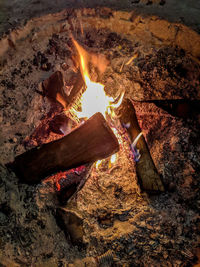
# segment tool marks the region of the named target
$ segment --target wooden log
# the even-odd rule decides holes
[[[144,137],[142,136],[141,136],[137,143],[137,149],[139,149],[141,156],[138,162],[136,162],[136,170],[139,182],[140,183],[143,190],[153,193],[160,192],[164,191],[164,187],[160,177],[157,171],[154,163],[151,156],[147,145]],[[120,115],[121,113],[120,120],[123,126],[124,125],[128,125],[127,130],[132,143],[134,140],[138,135],[141,131],[137,119],[134,107],[132,103],[129,99],[125,99],[122,104],[121,106]]]
[[[56,101],[62,104],[62,105],[65,109],[69,109],[74,103],[79,95],[84,85],[84,81],[83,79],[80,70],[76,75],[75,80],[73,84],[71,85],[72,89],[69,95],[66,91],[65,86],[65,80],[62,72],[61,71],[57,71],[54,73],[47,79],[42,82],[43,95],[49,98],[51,101],[56,102]]]
[[[77,171],[73,172],[69,171],[69,173],[67,173],[65,177],[61,178],[60,180],[56,182],[55,186],[57,194],[57,197],[61,206],[66,205],[68,201],[72,199],[72,197],[74,197],[78,191],[80,191],[89,177],[90,176],[93,164],[89,164],[85,166],[82,166],[81,171],[80,170],[77,174]]]
[[[118,141],[114,134],[101,113],[97,113],[84,123],[66,136],[58,140],[45,144],[40,147],[37,147],[30,150],[21,155],[17,156],[14,161],[10,166],[18,176],[21,182],[32,184],[40,182],[43,178],[59,171],[64,171],[72,168],[94,162],[97,160],[105,158],[115,153],[119,150],[119,146]]]
[[[57,94],[60,94],[64,101],[67,101],[67,95],[64,89],[64,79],[61,71],[56,71],[48,78],[42,82],[43,95],[47,97],[52,101],[55,102],[56,100]]]

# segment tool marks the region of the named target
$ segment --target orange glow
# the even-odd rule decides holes
[[[61,103],[64,108],[66,108],[66,102],[63,98],[60,93],[57,93],[56,96],[56,100],[60,103]]]
[[[111,97],[107,96],[104,90],[104,85],[91,81],[88,70],[88,64],[90,60],[90,56],[88,52],[82,47],[73,39],[74,44],[79,54],[81,67],[81,72],[85,82],[86,87],[86,91],[82,94],[81,101],[82,110],[81,112],[77,112],[77,116],[80,118],[84,117],[88,118],[95,114],[97,112],[101,112],[105,118],[107,113],[111,116],[115,115],[114,114],[114,108],[118,108],[121,103],[123,98],[122,94],[117,103],[113,103],[116,101]],[[96,56],[92,55],[91,56],[91,60],[95,58],[96,58],[100,59],[101,58]],[[101,69],[103,69],[103,62],[101,66]],[[106,64],[104,59],[104,65]]]

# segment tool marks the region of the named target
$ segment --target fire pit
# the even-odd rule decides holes
[[[1,248],[0,261],[4,266],[66,266],[132,266],[193,266],[197,261],[199,250],[199,188],[200,150],[199,135],[200,67],[199,63],[200,51],[200,38],[198,34],[186,26],[153,17],[117,11],[105,8],[96,9],[69,9],[56,14],[30,20],[24,28],[16,30],[1,39],[1,83],[2,103],[1,120],[2,124],[1,139],[1,177],[0,190],[1,194],[0,213]],[[106,123],[109,135],[101,141],[103,126],[95,136],[91,129],[95,125],[90,123],[85,133],[85,128],[95,115],[80,115],[84,94],[89,87],[83,65],[87,64],[87,75],[92,83],[104,85],[101,89],[113,104],[110,108],[112,115],[97,115],[97,121],[102,121],[95,130]],[[77,139],[84,138],[84,144],[90,144],[89,136],[99,141],[98,146],[89,146],[88,151],[98,151],[103,147],[101,156],[86,157],[87,161],[79,160],[80,164],[70,165],[64,170],[54,161],[65,154],[57,154],[57,144],[63,140],[70,140],[72,150],[79,151],[74,155],[87,155],[87,147],[74,146],[75,132],[81,132]],[[48,153],[55,154],[59,156],[51,158],[54,166],[52,173],[41,171],[48,163]],[[19,157],[21,166],[17,176],[7,167],[9,162],[15,162],[19,167]],[[44,144],[48,152],[39,158],[41,150]],[[34,162],[31,171],[26,168],[30,162]],[[85,105],[89,106],[93,101],[90,96]],[[134,141],[142,130],[138,143]],[[102,145],[108,140],[107,150]],[[114,141],[114,148],[108,147]],[[101,162],[95,160],[104,158]],[[119,150],[116,154],[109,156]]]

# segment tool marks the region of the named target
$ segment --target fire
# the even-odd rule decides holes
[[[90,76],[89,78],[88,66],[90,55],[77,43],[78,42],[73,39],[74,44],[79,54],[80,59],[81,71],[83,77],[85,82],[86,88],[85,92],[82,94],[81,101],[82,112],[77,112],[77,116],[80,118],[85,117],[83,118],[88,118],[95,114],[96,112],[100,112],[104,115],[105,119],[107,114],[108,115],[113,116],[114,112],[114,109],[118,107],[121,103],[123,98],[123,93],[116,104],[115,101],[113,97],[107,96],[104,90],[104,85],[91,81]],[[99,62],[99,60],[97,60],[97,55],[96,58],[94,55],[90,57],[95,59],[95,62]],[[104,66],[100,63],[101,69],[102,70]]]
[[[112,165],[116,163],[117,159],[117,153],[113,154],[109,159],[108,166],[109,170],[112,166]],[[95,165],[96,169],[99,169],[100,165],[101,165],[103,160],[99,160],[95,162],[97,163]]]
[[[112,164],[115,163],[116,159],[117,161],[117,154],[116,153],[112,155],[110,161]]]
[[[117,158],[117,153],[113,154],[110,158],[109,163],[109,167],[110,169],[112,165],[116,162]]]
[[[105,117],[107,112],[109,114],[111,103],[115,100],[111,97],[106,96],[103,85],[99,83],[92,82],[86,73],[84,76],[86,85],[86,90],[83,94],[81,99],[82,107],[82,112],[79,113],[79,116],[88,118],[95,114],[97,112],[101,112],[104,116]]]
[[[74,44],[78,52],[80,64],[81,73],[84,80],[86,89],[82,95],[80,100],[81,106],[81,112],[73,110],[78,118],[84,118],[88,119],[97,112],[101,112],[103,116],[107,119],[108,115],[112,122],[116,119],[115,113],[115,109],[119,107],[123,99],[124,93],[120,95],[115,99],[105,94],[104,85],[95,82],[91,80],[88,69],[88,65],[92,62],[93,65],[97,67],[100,73],[104,72],[107,66],[108,62],[104,56],[93,54],[89,54],[83,47],[79,45],[77,41],[72,38]],[[110,159],[108,164],[109,168],[116,162],[117,158],[117,154],[113,154]],[[102,160],[98,160],[96,163],[96,170],[101,166]],[[111,127],[116,136],[117,136],[117,131],[115,127]],[[60,103],[63,100],[61,99]]]
[[[98,169],[102,161],[103,160],[100,160],[96,161],[96,169]]]

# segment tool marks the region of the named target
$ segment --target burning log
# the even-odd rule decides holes
[[[69,109],[73,104],[80,93],[81,90],[84,84],[84,82],[80,71],[76,74],[76,78],[72,88],[71,92],[67,93],[65,89],[65,83],[63,75],[61,71],[57,71],[54,73],[47,79],[42,82],[42,87],[44,96],[47,96],[50,100],[54,102],[57,101],[62,104],[65,109]]]
[[[137,144],[137,148],[140,152],[141,155],[138,161],[136,161],[136,170],[141,187],[146,191],[154,193],[164,191],[164,187],[155,166],[150,154],[148,147],[145,140],[143,136],[142,136],[138,139]],[[140,134],[141,130],[139,126],[135,112],[134,106],[133,106],[131,101],[127,99],[125,101],[124,99],[121,109],[121,115],[120,120],[122,125],[127,125],[126,129],[127,129],[131,142],[135,142],[134,141],[139,134]]]
[[[83,166],[76,168],[78,169],[73,169],[73,171],[70,170],[69,173],[66,174],[66,176],[57,181],[55,185],[57,193],[57,197],[59,201],[60,205],[66,205],[69,200],[79,191],[80,191],[89,177],[91,173],[91,171],[93,164],[88,164],[87,166]],[[76,170],[79,169],[79,171]]]
[[[44,96],[48,97],[50,100],[55,101],[57,97],[58,93],[60,96],[65,101],[67,101],[67,94],[65,93],[64,86],[64,79],[62,74],[60,71],[56,71],[47,79],[42,82],[42,87]]]
[[[32,184],[40,182],[45,177],[57,172],[66,170],[90,163],[95,162],[96,160],[105,158],[118,151],[119,147],[118,141],[114,134],[101,113],[97,113],[84,123],[66,136],[60,139],[32,149],[16,157],[14,161],[10,166],[18,176],[21,182]]]

